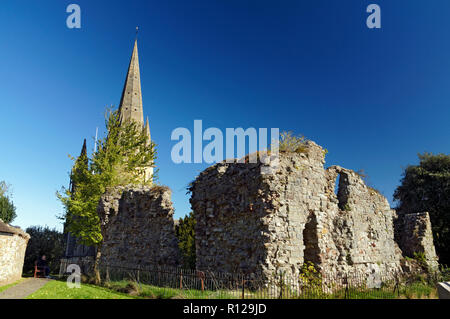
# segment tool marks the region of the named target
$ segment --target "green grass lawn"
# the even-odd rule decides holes
[[[169,288],[158,287],[149,285],[141,285],[128,281],[121,281],[111,282],[103,286],[99,286],[88,284],[81,284],[81,288],[69,288],[65,281],[52,280],[44,286],[34,293],[27,297],[27,299],[144,299],[170,299],[174,298],[181,299],[207,299],[234,298],[229,292],[221,291],[213,291],[184,290]]]
[[[106,283],[102,286],[98,286],[89,284],[81,284],[81,288],[69,288],[65,281],[52,280],[40,289],[26,298],[28,299],[144,299],[238,299],[242,296],[240,291],[215,291],[185,290],[160,287],[138,283],[126,280],[118,281],[113,281]],[[348,294],[351,299],[395,299],[399,298],[403,299],[436,298],[436,289],[433,287],[424,283],[416,283],[406,288],[400,290],[400,297],[397,292],[389,290],[371,290],[363,291],[350,288]],[[345,290],[328,295],[321,294],[317,295],[311,294],[300,296],[298,298],[312,298],[341,299],[345,298]],[[246,299],[259,298],[268,297],[245,291]],[[15,284],[0,287],[0,291],[4,290]]]
[[[120,281],[113,281],[105,284],[106,287],[115,291],[123,292],[145,298],[160,299],[170,299],[174,298],[179,299],[234,299],[239,297],[239,293],[233,294],[229,291],[221,291],[223,290],[216,291],[186,290],[176,289],[174,288],[160,287],[144,284],[139,284],[138,283],[125,280]]]
[[[87,284],[81,284],[81,288],[68,288],[66,281],[51,280],[44,286],[34,293],[27,297],[27,299],[135,299],[136,297],[101,287]]]
[[[24,280],[25,279],[21,279],[13,283],[5,285],[0,287],[0,293],[13,286],[14,286]]]

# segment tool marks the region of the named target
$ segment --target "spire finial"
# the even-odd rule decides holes
[[[137,40],[139,29],[138,25],[137,27],[136,25],[136,40]]]

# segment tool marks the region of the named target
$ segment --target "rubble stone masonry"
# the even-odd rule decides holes
[[[0,286],[19,280],[22,276],[25,252],[30,236],[19,228],[9,226],[0,219]]]
[[[374,273],[393,274],[401,272],[402,253],[394,237],[394,220],[397,213],[391,209],[387,199],[374,189],[367,186],[356,172],[338,166],[324,167],[325,150],[309,140],[301,153],[280,153],[279,163],[272,174],[263,174],[265,164],[261,162],[255,163],[219,163],[203,171],[192,184],[191,204],[196,221],[196,238],[197,268],[201,270],[253,273],[269,277],[274,273],[281,271],[297,276],[302,265],[309,260],[324,274],[370,274]],[[431,240],[427,236],[427,245],[434,247]]]
[[[154,186],[156,187],[138,187],[132,188],[120,187],[109,190],[102,196],[98,208],[98,213],[100,217],[103,240],[101,251],[102,255],[101,259],[102,263],[110,265],[135,268],[140,266],[161,265],[178,266],[180,255],[174,229],[174,223],[173,216],[174,210],[172,206],[170,189],[166,187]]]

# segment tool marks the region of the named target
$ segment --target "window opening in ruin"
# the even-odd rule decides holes
[[[304,250],[304,263],[311,262],[316,265],[320,265],[320,254],[318,237],[317,220],[315,213],[310,213],[309,215],[303,231],[303,242],[305,247]]]
[[[341,175],[339,173],[336,178],[335,183],[334,192],[337,197],[339,190],[339,184]]]
[[[348,179],[344,177],[339,173],[336,179],[334,191],[337,197],[338,201],[338,206],[340,210],[346,211],[350,211],[350,207],[348,204]]]

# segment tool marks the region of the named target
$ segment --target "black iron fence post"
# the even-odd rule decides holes
[[[280,288],[279,299],[282,299],[283,297],[283,273],[280,272],[279,277],[280,275],[280,279],[279,284]]]
[[[183,276],[181,272],[180,277],[180,290],[184,289],[183,288],[183,282],[182,284],[183,280]]]
[[[135,280],[142,291],[142,284],[148,284],[158,286],[164,289],[171,288],[180,288],[180,294],[184,290],[201,290],[202,294],[206,292],[205,297],[222,295],[237,298],[262,298],[279,299],[296,297],[303,298],[342,298],[346,299],[357,298],[377,298],[382,297],[397,298],[409,290],[414,278],[397,273],[384,277],[376,277],[374,283],[381,281],[382,286],[372,285],[372,279],[368,279],[366,274],[348,272],[330,277],[321,277],[320,282],[292,276],[283,272],[276,271],[268,278],[259,274],[231,273],[217,273],[201,271],[157,266],[153,267],[142,266],[128,267],[122,267],[111,264],[103,264],[100,269],[102,278],[106,281]],[[437,281],[436,274],[430,274],[429,281]]]
[[[349,294],[348,279],[348,273],[347,275],[346,273],[344,282],[345,284],[345,294],[344,298],[347,299],[349,299]]]
[[[106,267],[105,281],[108,282],[110,281],[109,270],[108,264]]]
[[[395,278],[395,284],[393,293],[395,294],[396,289],[397,291],[397,295],[399,298],[400,294],[399,279],[398,275],[396,273]]]

